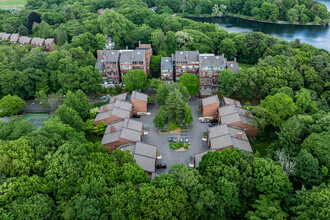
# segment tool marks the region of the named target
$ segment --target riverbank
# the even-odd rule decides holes
[[[248,16],[232,14],[227,15],[222,17],[232,17],[246,20],[258,22],[263,23],[273,24],[288,25],[306,26],[327,26],[330,24],[320,24],[310,23],[302,24],[297,22],[293,24],[287,21],[278,21],[276,22],[263,20],[259,20],[255,18]],[[219,18],[221,17],[216,17],[209,15],[202,15],[200,16],[182,16],[182,17],[190,19],[191,18]]]

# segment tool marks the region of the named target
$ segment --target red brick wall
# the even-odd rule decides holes
[[[258,132],[256,128],[255,127],[251,125],[245,124],[240,121],[241,122],[237,122],[230,124],[227,125],[230,126],[236,126],[242,128],[245,132],[246,134],[252,137],[256,137],[258,136]]]
[[[111,121],[112,123],[111,118],[106,118],[106,119],[95,122],[94,121],[94,126],[96,126],[102,121],[106,123],[107,124],[109,124]],[[118,118],[117,116],[116,118]],[[123,119],[122,118],[122,120],[123,120]]]
[[[131,98],[131,101],[134,108],[136,112],[147,112],[147,102],[142,101],[134,98]]]
[[[201,107],[203,108],[203,117],[212,117],[216,116],[219,106],[219,103],[216,103],[212,104],[205,106]]]
[[[121,138],[120,137],[119,141],[114,142],[107,144],[106,144],[103,146],[109,147],[111,151],[113,150],[119,146],[125,144],[132,143],[136,143],[136,142]]]

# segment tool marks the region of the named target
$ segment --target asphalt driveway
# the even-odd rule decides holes
[[[135,119],[143,122],[146,129],[150,132],[143,137],[143,142],[153,145],[157,147],[157,152],[162,153],[162,159],[157,160],[157,164],[163,163],[167,164],[167,169],[159,169],[155,172],[160,173],[167,173],[169,169],[173,164],[177,164],[182,163],[188,165],[190,161],[190,157],[194,157],[195,154],[201,152],[208,150],[207,143],[202,141],[203,132],[207,131],[208,123],[202,123],[198,120],[200,116],[201,112],[197,108],[198,104],[200,104],[200,100],[196,99],[196,97],[192,97],[192,98],[189,102],[190,107],[191,107],[194,119],[193,123],[189,127],[188,131],[182,133],[181,136],[189,138],[191,144],[190,148],[185,151],[175,151],[169,148],[168,137],[177,137],[178,134],[160,133],[153,123],[153,120],[160,106],[156,102],[148,107],[148,111],[152,114],[149,116],[143,116],[139,119]]]

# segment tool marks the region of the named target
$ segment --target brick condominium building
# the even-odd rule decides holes
[[[118,84],[122,82],[123,76],[130,70],[134,69],[138,69],[143,70],[146,74],[150,74],[150,67],[149,67],[152,54],[151,44],[141,44],[139,41],[139,46],[135,49],[127,50],[129,49],[121,50],[97,50],[98,59],[94,67],[99,69],[99,71],[103,76],[105,86],[113,86]]]
[[[219,86],[218,81],[218,77],[221,71],[225,69],[231,69],[235,74],[239,71],[239,67],[236,59],[233,61],[227,61],[223,54],[220,56],[212,54],[202,54],[197,51],[177,51],[170,57],[162,57],[161,62],[161,80],[162,80],[169,84],[172,81],[177,81],[181,75],[185,73],[189,73],[197,76],[200,80],[200,91],[217,91]]]

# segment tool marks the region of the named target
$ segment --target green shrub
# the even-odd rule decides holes
[[[178,125],[173,121],[169,121],[168,128],[169,131],[172,131],[177,129],[178,127],[179,129],[179,125]]]

